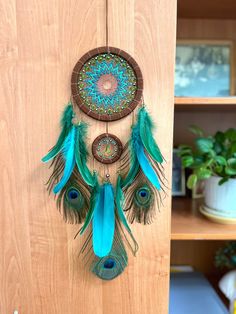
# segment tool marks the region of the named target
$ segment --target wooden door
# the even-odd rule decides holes
[[[1,150],[0,249],[0,314],[10,314],[16,309],[21,314],[119,314],[167,314],[169,270],[170,194],[164,201],[164,206],[151,226],[134,225],[133,230],[140,247],[137,257],[130,256],[129,265],[123,275],[110,282],[102,282],[84,269],[77,256],[81,240],[73,238],[79,226],[66,225],[57,211],[53,197],[48,197],[44,184],[50,172],[39,160],[55,141],[59,130],[58,126],[59,116],[70,95],[70,79],[71,71],[78,58],[90,49],[105,44],[105,0],[9,0],[0,2],[1,20],[0,24],[1,114],[0,126],[1,134]],[[144,95],[146,103],[156,121],[158,128],[156,138],[167,161],[165,166],[168,179],[171,186],[171,163],[173,116],[173,90],[176,14],[176,0],[108,0],[109,44],[124,49],[133,56],[140,65],[144,78]],[[119,135],[123,141],[128,136],[132,115],[123,120],[109,125],[109,131]],[[85,117],[91,125],[89,136],[91,140],[105,129],[103,124]]]

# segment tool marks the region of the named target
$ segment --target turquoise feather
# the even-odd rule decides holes
[[[111,184],[107,182],[107,183],[103,184],[100,189],[98,201],[94,209],[92,224],[93,236],[93,249],[95,255],[101,258],[108,255],[110,252],[112,247],[114,235],[115,227],[115,216],[114,195],[113,188]]]
[[[145,108],[141,108],[138,113],[137,121],[132,127],[131,136],[128,143],[125,147],[121,160],[120,173],[121,178],[117,183],[117,209],[120,213],[124,210],[127,215],[128,222],[132,223],[135,221],[146,224],[151,223],[155,213],[155,207],[159,208],[162,203],[161,201],[162,193],[165,193],[166,184],[165,183],[164,169],[160,165],[164,160],[158,146],[155,141],[152,133],[154,126],[151,118],[148,114]]]
[[[59,178],[62,171],[63,170],[61,162],[58,163],[58,167],[54,167],[54,171],[52,175],[52,179],[54,179],[50,181],[60,181],[54,186],[53,190],[55,194],[61,191],[69,179],[76,165],[80,174],[86,185],[94,188],[94,175],[92,175],[87,165],[88,152],[86,146],[85,140],[87,133],[87,123],[81,122],[76,125],[72,125],[69,127],[68,119],[71,107],[70,107],[65,111],[64,118],[64,130],[65,130],[63,134],[67,132],[67,136],[65,138],[60,148],[61,149],[57,149],[58,153],[62,154],[64,161],[64,169],[63,174],[61,178]],[[57,159],[58,155],[54,155],[54,160]],[[45,161],[48,158],[44,158]],[[53,177],[55,175],[55,180]],[[59,147],[59,145],[56,146]]]
[[[94,173],[94,179],[93,187],[91,193],[89,210],[86,216],[84,224],[81,229],[80,231],[80,235],[84,235],[83,234],[87,229],[91,222],[93,218],[94,212],[95,207],[96,207],[100,200],[100,190],[101,188],[98,182],[97,175],[98,174]]]
[[[87,124],[83,122],[79,122],[81,123],[77,126],[78,130],[76,134],[76,141],[75,154],[75,158],[76,164],[81,175],[86,184],[93,188],[94,185],[94,177],[91,173],[87,165],[88,152],[87,149],[86,144],[84,139],[86,138],[87,132]]]
[[[140,168],[137,158],[136,153],[135,155],[133,151],[132,150],[131,148],[131,155],[132,155],[130,159],[130,166],[129,170],[127,174],[124,178],[121,179],[121,186],[122,188],[126,188],[130,185],[131,185],[138,173]]]
[[[74,114],[73,112],[73,108],[71,102],[69,102],[69,103],[66,107],[62,115],[61,122],[61,127],[62,129],[59,137],[56,144],[55,145],[49,152],[47,155],[42,158],[43,163],[44,162],[47,162],[54,158],[54,157],[58,155],[58,154],[62,149],[64,141],[73,125],[72,123],[72,119]]]
[[[144,106],[139,110],[138,115],[138,121],[140,136],[142,143],[145,148],[147,152],[152,158],[154,160],[159,163],[163,163],[163,158],[160,150],[154,139],[152,132],[154,127],[153,122],[151,118],[148,114]]]
[[[160,191],[161,188],[158,171],[154,168],[153,164],[163,162],[163,158],[159,148],[155,141],[152,133],[154,128],[153,123],[151,118],[144,107],[139,110],[136,124],[132,128],[132,133],[129,142],[130,157],[129,158],[129,169],[125,176],[122,176],[121,183],[122,189],[127,189],[134,181],[139,173],[141,169],[152,184]],[[127,167],[127,160],[122,163],[125,164],[124,168]]]
[[[161,188],[157,173],[154,170],[152,165],[145,154],[144,149],[144,147],[141,140],[139,130],[139,126],[138,124],[132,128],[132,134],[131,139],[132,143],[132,147],[137,158],[139,165],[141,168],[144,174],[151,183],[159,190]]]
[[[136,152],[139,163],[142,170],[145,175],[150,182],[151,182],[159,191],[161,187],[160,184],[158,177],[156,173],[153,169],[152,166],[146,156],[144,152],[144,150],[142,146],[137,146],[136,148]]]
[[[70,177],[73,171],[75,164],[75,142],[76,132],[76,128],[74,125],[71,130],[67,136],[63,144],[62,151],[62,152],[65,162],[64,172],[62,177],[60,181],[57,183],[53,189],[53,191],[55,194],[59,192],[66,184]]]

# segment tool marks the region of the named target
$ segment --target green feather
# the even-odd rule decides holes
[[[127,218],[130,223],[136,222],[146,224],[150,224],[154,217],[156,212],[155,208],[161,204],[160,194],[152,184],[148,182],[143,173],[140,173],[137,178],[130,187],[126,190],[124,209],[127,214]],[[156,200],[156,203],[153,201]]]
[[[90,193],[89,187],[84,183],[76,168],[72,174],[69,180],[59,193],[57,199],[57,206],[60,212],[62,212],[64,220],[69,223],[79,223],[83,222],[89,209],[89,205]]]
[[[140,136],[143,144],[147,152],[152,158],[154,160],[159,163],[163,163],[163,157],[159,148],[154,138],[152,133],[154,128],[154,126],[153,122],[151,118],[144,107],[143,107],[139,110],[138,115],[138,121]]]
[[[98,180],[97,175],[98,174],[94,173],[93,180],[93,187],[91,191],[90,202],[89,210],[86,216],[84,224],[82,227],[80,231],[80,235],[81,235],[86,231],[92,220],[94,212],[95,205],[98,200],[99,192],[100,190],[100,186]]]
[[[55,145],[48,153],[47,155],[42,158],[42,159],[43,162],[47,162],[54,158],[61,150],[63,146],[64,141],[68,134],[70,130],[73,125],[72,123],[72,119],[74,114],[73,112],[73,108],[71,103],[70,101],[64,110],[61,119],[61,129],[62,129],[56,144]]]
[[[92,187],[94,186],[94,177],[87,166],[87,163],[88,153],[85,141],[87,134],[87,125],[85,122],[81,122],[76,126],[77,128],[76,139],[75,158],[78,169],[82,177],[86,184]]]
[[[126,189],[134,180],[138,173],[140,169],[140,167],[136,156],[133,150],[133,148],[131,140],[129,140],[128,144],[125,145],[122,156],[121,161],[121,166],[120,164],[119,172],[123,174],[120,180],[120,184],[122,189]]]

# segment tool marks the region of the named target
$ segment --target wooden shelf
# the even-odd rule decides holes
[[[204,201],[201,199],[193,200],[189,198],[173,198],[172,207],[171,239],[174,240],[236,240],[236,225],[226,225],[214,223],[209,220],[202,215],[198,210],[199,206]]]
[[[191,97],[175,97],[175,109],[178,110],[189,110],[187,109],[194,110],[210,110],[214,109],[221,110],[235,110],[236,108],[236,97],[234,96],[232,97],[214,97],[210,98],[204,97],[195,97],[197,98]]]
[[[236,98],[235,96],[231,96],[231,97],[191,97],[175,97],[175,104],[178,105],[219,105],[223,105],[227,104],[234,105],[236,106]]]
[[[223,0],[210,0],[212,1],[200,0],[197,1],[193,0],[178,0],[178,17],[181,18],[195,18],[206,19],[204,18],[211,19],[236,19],[236,1],[234,0],[227,0],[221,1]]]

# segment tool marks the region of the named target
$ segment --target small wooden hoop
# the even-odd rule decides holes
[[[121,156],[123,151],[123,147],[122,143],[118,137],[112,134],[108,133],[103,133],[96,138],[92,144],[92,153],[95,159],[104,164],[111,164],[117,161]],[[97,152],[97,148],[99,144],[100,141],[107,137],[109,137],[113,139],[117,144],[118,151],[117,152],[116,157],[115,155],[112,159],[106,160],[105,160],[98,155]]]

